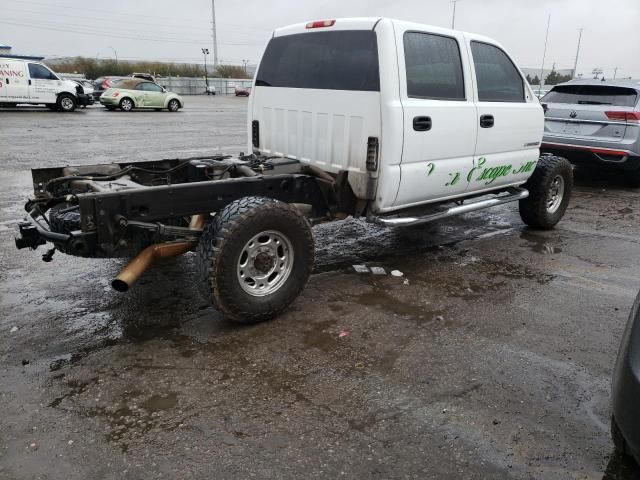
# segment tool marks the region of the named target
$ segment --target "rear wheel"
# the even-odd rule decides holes
[[[130,98],[126,97],[120,101],[120,102],[119,106],[122,112],[129,112],[133,110],[134,106],[133,102]]]
[[[169,101],[168,106],[168,110],[171,112],[176,112],[178,111],[180,107],[180,103],[178,100],[174,99],[173,99]]]
[[[213,221],[206,226],[198,244],[199,285],[203,294],[223,314],[236,322],[253,323],[273,318],[286,309],[303,290],[313,268],[314,256],[314,244],[310,225],[298,210],[285,203],[262,197],[247,197],[231,203],[214,217]]]
[[[58,96],[57,103],[57,109],[63,112],[73,112],[76,107],[76,101],[73,96],[69,94],[64,93]]]
[[[565,212],[569,202],[573,185],[573,173],[571,164],[565,158],[552,156],[542,156],[539,161],[534,172],[524,186],[529,192],[529,197],[519,202],[519,209],[522,220],[530,227],[540,229],[551,229],[559,222]]]

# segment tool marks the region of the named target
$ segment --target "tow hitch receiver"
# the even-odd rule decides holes
[[[15,244],[18,249],[30,248],[34,251],[38,246],[46,244],[46,242],[39,234],[37,227],[29,222],[21,222],[19,225],[19,236],[15,237]]]

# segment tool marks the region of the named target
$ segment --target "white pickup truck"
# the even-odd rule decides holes
[[[136,256],[111,283],[116,290],[126,291],[155,260],[195,250],[202,293],[230,319],[242,322],[266,321],[284,310],[302,292],[314,264],[313,224],[353,215],[384,225],[408,226],[518,200],[522,221],[534,228],[551,229],[564,215],[573,185],[572,166],[561,157],[539,156],[544,121],[542,108],[513,60],[497,42],[483,36],[378,17],[314,21],[275,30],[258,68],[249,105],[249,154],[41,169],[32,170],[36,197],[25,205],[29,213],[16,240],[19,249],[52,242],[55,246],[42,257],[49,262],[56,248],[68,254],[92,257]]]

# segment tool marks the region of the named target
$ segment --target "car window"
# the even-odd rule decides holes
[[[540,100],[549,103],[558,103],[592,105],[608,105],[628,107],[632,107],[636,105],[638,97],[637,91],[633,88],[621,87],[606,85],[563,85],[555,87]]]
[[[376,33],[370,30],[340,30],[329,32],[317,32],[289,35],[271,38],[260,65],[255,86],[360,91],[380,91],[377,40]]]
[[[151,83],[145,83],[144,86],[144,90],[154,92],[162,92],[162,87],[158,86],[157,84]]]
[[[516,67],[505,53],[496,46],[480,42],[472,41],[471,47],[475,68],[479,101],[494,102],[524,102],[524,82]]]
[[[463,72],[459,46],[454,38],[439,35],[415,32],[407,32],[404,36],[405,62],[407,81],[407,95],[411,97],[448,100],[465,100]]]
[[[55,80],[59,79],[47,68],[39,64],[29,63],[28,65],[30,77],[32,79],[40,79]]]

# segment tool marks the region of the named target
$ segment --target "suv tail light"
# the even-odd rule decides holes
[[[306,24],[306,29],[319,28],[330,27],[334,25],[336,22],[335,18],[334,20],[323,20],[310,22]]]
[[[631,122],[636,123],[640,123],[640,112],[613,111],[604,112],[608,118],[612,120]]]

